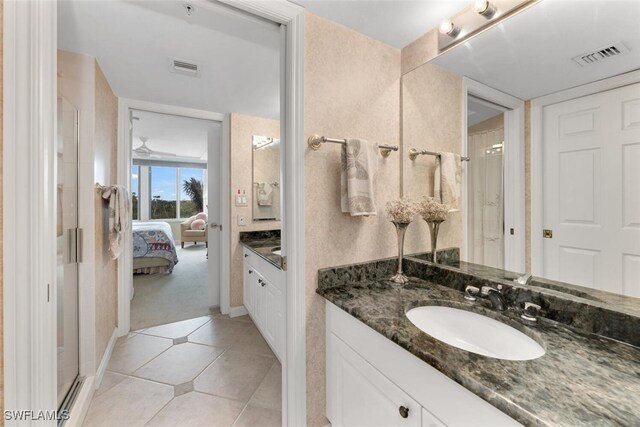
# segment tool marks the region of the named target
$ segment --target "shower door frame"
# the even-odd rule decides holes
[[[524,135],[524,101],[464,76],[462,95],[462,150],[463,156],[469,156],[468,145],[467,100],[470,95],[490,102],[507,109],[504,113],[504,133],[505,141],[503,162],[504,166],[503,173],[504,230],[504,270],[519,272],[525,272],[525,256],[525,158]],[[461,255],[463,260],[468,260],[470,242],[468,235],[468,167],[463,161],[462,176],[463,247]],[[506,230],[514,229],[513,236]]]

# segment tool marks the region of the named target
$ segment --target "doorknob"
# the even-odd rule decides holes
[[[221,231],[222,229],[222,225],[220,224],[215,223],[211,223],[210,226],[210,228],[214,229],[219,228]]]

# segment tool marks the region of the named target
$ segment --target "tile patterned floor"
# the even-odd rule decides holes
[[[281,366],[249,317],[244,316],[231,319],[216,312],[210,315],[136,331],[119,339],[115,346],[111,360],[100,387],[96,392],[84,422],[84,426],[182,426],[200,427],[207,426],[239,426],[268,427],[281,425]]]

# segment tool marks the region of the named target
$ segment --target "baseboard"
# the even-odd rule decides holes
[[[96,372],[94,385],[95,389],[99,388],[102,380],[105,373],[111,357],[113,349],[117,340],[118,336],[118,330],[119,329],[115,328],[109,341],[101,361],[99,366]]]
[[[82,426],[96,388],[95,383],[96,376],[91,376],[86,378],[82,384],[80,392],[78,394],[69,414],[69,419],[64,423],[64,427],[80,427]]]
[[[249,314],[248,313],[248,312],[244,305],[240,306],[232,307],[229,308],[229,317],[233,318],[245,315]]]

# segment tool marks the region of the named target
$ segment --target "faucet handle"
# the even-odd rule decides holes
[[[468,285],[467,287],[466,285],[464,299],[471,301],[475,301],[476,300],[479,293],[480,293],[480,289],[474,286]]]
[[[533,303],[531,302],[525,302],[524,305],[524,311],[521,315],[522,319],[530,321],[535,322],[537,321],[537,317],[541,308],[541,306]]]

